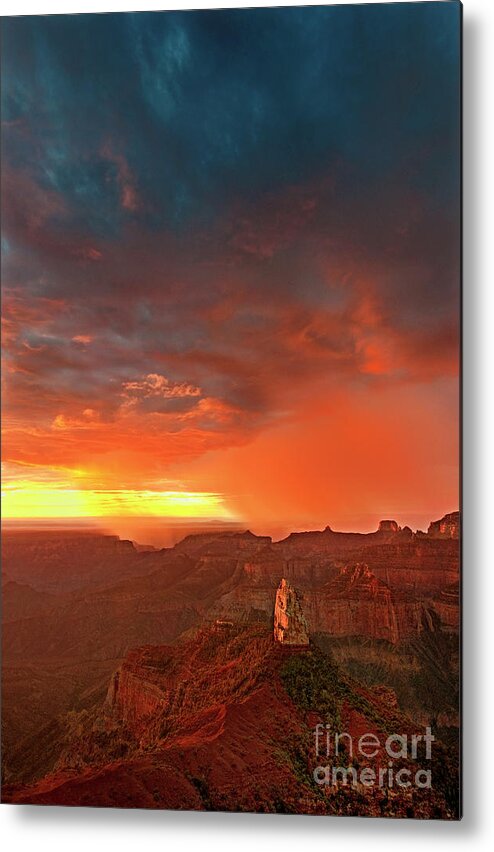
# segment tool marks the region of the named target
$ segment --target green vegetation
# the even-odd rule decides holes
[[[459,707],[459,680],[458,671],[459,641],[457,636],[449,635],[440,631],[423,631],[410,647],[418,663],[418,670],[412,674],[412,687],[419,700],[428,714],[432,725],[436,725],[437,717],[441,714],[448,713],[456,715]]]
[[[339,670],[329,656],[314,648],[300,655],[290,657],[284,664],[280,673],[284,687],[295,704],[306,711],[311,710],[318,712],[324,719],[334,727],[340,723],[340,707],[342,698],[347,694],[348,688],[340,676]]]
[[[94,765],[124,758],[136,751],[136,745],[132,736],[123,723],[119,721],[106,716],[102,717],[98,707],[89,710],[75,711],[69,711],[64,718],[64,730],[63,737],[60,741],[60,753],[57,763],[57,769],[74,768],[81,769],[90,765]]]
[[[444,714],[451,714],[452,719],[457,715],[459,703],[458,648],[458,637],[440,631],[424,629],[421,634],[407,644],[392,645],[383,640],[364,639],[355,637],[334,638],[320,633],[313,638],[318,648],[332,657],[339,666],[343,676],[366,687],[385,685],[391,687],[395,692],[400,709],[425,725],[429,723],[434,730],[437,719]]]

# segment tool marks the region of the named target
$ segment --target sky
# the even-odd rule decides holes
[[[460,6],[455,1],[382,5],[4,18],[2,32],[3,482],[6,518],[136,518],[212,520],[243,524],[259,532],[307,528],[373,529],[384,516],[420,528],[458,506],[458,406],[460,249],[459,82]]]

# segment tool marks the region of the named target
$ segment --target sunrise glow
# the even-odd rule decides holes
[[[2,492],[3,518],[10,519],[82,518],[131,517],[140,516],[170,518],[215,518],[231,520],[232,516],[225,507],[221,496],[208,493],[143,491],[133,490],[99,491],[76,489],[53,489],[47,488],[19,489],[11,487]]]

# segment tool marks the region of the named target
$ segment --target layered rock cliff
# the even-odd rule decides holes
[[[293,534],[279,543],[250,533],[212,533],[187,538],[174,548],[139,554],[131,544],[89,536],[77,540],[62,535],[58,556],[51,533],[45,545],[39,537],[9,540],[5,569],[17,584],[8,595],[9,609],[4,609],[3,649],[5,660],[37,659],[86,660],[123,656],[127,649],[138,644],[170,642],[206,620],[221,618],[242,621],[272,618],[272,597],[282,577],[303,594],[305,612],[311,631],[400,641],[418,632],[423,609],[435,611],[446,630],[458,629],[458,595],[445,592],[459,585],[459,541],[453,537],[455,516],[446,516],[427,534],[413,534],[387,520],[377,532],[364,535],[326,530]],[[64,570],[63,592],[46,594]],[[43,605],[36,608],[34,590],[44,593]],[[124,575],[115,582],[118,565]],[[92,584],[75,590],[76,583]],[[93,567],[90,554],[96,554]]]
[[[305,597],[305,608],[310,630],[314,632],[324,632],[336,637],[362,635],[395,643],[408,634],[408,629],[399,618],[391,592],[388,586],[377,578],[366,563],[358,563],[345,566],[330,580],[316,591]]]
[[[460,516],[459,512],[454,512],[446,515],[441,519],[437,521],[431,522],[428,531],[429,536],[437,538],[447,538],[458,539],[460,534]]]

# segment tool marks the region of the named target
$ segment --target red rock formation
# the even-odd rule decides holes
[[[240,624],[263,621],[271,631],[275,593],[282,577],[303,594],[304,613],[311,633],[326,633],[334,637],[359,637],[399,643],[418,637],[426,616],[435,630],[457,632],[459,619],[459,541],[453,537],[457,521],[446,516],[426,534],[381,529],[368,535],[322,531],[294,534],[279,543],[252,534],[210,533],[206,536],[190,536],[174,548],[140,553],[130,544],[105,536],[44,533],[14,533],[4,536],[4,570],[10,581],[4,586],[2,651],[3,665],[4,764],[12,776],[25,778],[29,770],[34,774],[53,760],[52,730],[61,714],[75,707],[83,707],[106,687],[108,674],[136,645],[172,643],[214,619]],[[143,701],[143,716],[152,710],[155,694],[151,684]],[[132,693],[132,673],[129,669],[124,676]],[[20,742],[19,729],[26,735]]]
[[[20,583],[26,583],[39,591],[57,594],[91,588],[103,583],[115,582],[127,577],[149,572],[146,559],[150,554],[138,551],[130,541],[121,540],[117,537],[87,532],[65,531],[17,531],[7,530],[2,533],[2,564],[8,567],[9,578]]]
[[[328,688],[343,696],[338,705],[338,731],[346,731],[356,745],[363,733],[375,736],[380,746],[373,758],[358,757],[363,765],[388,767],[389,758],[383,746],[388,729],[411,736],[425,731],[399,711],[394,693],[387,687],[364,688],[341,677],[335,666],[315,648],[293,650],[289,658],[267,633],[254,629],[230,637],[204,631],[181,648],[149,647],[134,650],[124,661],[118,681],[113,680],[105,710],[96,715],[92,728],[69,743],[63,765],[33,785],[10,785],[3,790],[3,801],[18,803],[299,813],[431,818],[455,819],[454,804],[447,799],[447,785],[435,785],[433,790],[394,789],[392,796],[379,787],[341,786],[325,792],[314,783],[314,768],[328,759],[316,751],[306,729],[328,720]],[[102,742],[115,717],[126,722],[121,732],[131,749],[128,755],[105,761],[105,752],[91,747]],[[441,766],[450,787],[455,764],[445,752],[441,752]],[[300,666],[308,666],[302,694],[290,672],[300,672]],[[290,661],[296,668],[285,669]]]
[[[336,576],[315,592],[304,596],[306,613],[311,632],[323,632],[335,636],[353,636],[364,635],[374,638],[385,639],[393,643],[399,642],[400,634],[399,625],[390,589],[376,577],[365,562],[343,567]]]
[[[428,536],[436,538],[449,538],[458,539],[460,532],[460,517],[459,512],[454,512],[444,516],[444,517],[437,521],[431,523],[428,530]]]
[[[107,656],[121,657],[131,645],[148,642],[169,642],[205,619],[245,620],[272,617],[272,601],[281,577],[301,591],[311,631],[327,631],[341,635],[406,638],[418,627],[421,607],[432,608],[445,617],[449,630],[458,627],[458,598],[443,600],[443,591],[459,581],[459,547],[456,538],[382,530],[368,535],[326,531],[295,534],[278,543],[251,533],[190,536],[175,548],[138,554],[131,544],[89,535],[75,539],[62,535],[58,553],[51,533],[44,545],[41,534],[18,539],[19,552],[7,543],[6,570],[18,585],[6,597],[9,606],[4,608],[3,654],[8,661],[32,659],[97,660]],[[342,566],[365,563],[381,586],[374,588],[362,581],[354,588],[339,576]],[[68,597],[58,591],[37,609],[33,589],[26,585],[31,576],[36,591],[53,587],[57,577],[64,575],[63,591],[79,583],[92,584],[90,588],[76,589]],[[136,572],[114,582],[116,572]],[[341,583],[348,585],[348,597],[342,590]],[[81,558],[74,562],[76,551]]]
[[[112,677],[107,695],[107,704],[116,717],[120,718],[130,727],[136,730],[140,722],[150,717],[156,717],[166,706],[167,694],[163,689],[163,660],[167,660],[166,647],[161,648],[146,648],[130,651],[121,667]],[[155,660],[158,653],[160,665],[154,668],[146,658],[146,651],[151,651]],[[146,666],[146,677],[142,676]]]
[[[286,580],[282,579],[276,593],[274,612],[274,640],[281,644],[297,646],[309,645],[309,638],[307,625],[298,596],[295,590]]]
[[[394,533],[399,532],[399,527],[396,521],[392,520],[380,520],[378,528],[378,532],[390,532]]]

